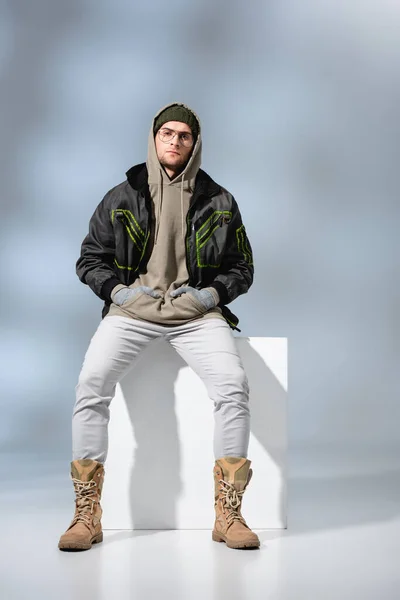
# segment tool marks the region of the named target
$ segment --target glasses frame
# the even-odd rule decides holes
[[[170,128],[166,127],[166,128],[161,127],[157,132],[161,141],[166,144],[170,143],[177,136],[180,143],[185,147],[189,147],[193,146],[194,142],[194,137],[192,133],[190,132],[179,132]],[[174,133],[173,137],[167,141],[163,140],[161,136],[162,136],[161,132],[164,129],[168,129],[166,130],[170,131]],[[182,135],[189,135],[191,136],[191,140],[189,144],[188,145],[184,143],[180,136]]]

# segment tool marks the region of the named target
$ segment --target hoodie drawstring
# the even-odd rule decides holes
[[[182,237],[184,240],[184,233],[183,214],[183,191],[184,179],[184,175],[182,176],[181,185],[181,213],[182,231]]]
[[[161,215],[161,207],[163,195],[162,173],[160,168],[158,173],[159,177],[158,187],[159,201],[158,203],[157,201],[158,213],[156,218],[156,222],[155,245],[157,242],[158,234]]]

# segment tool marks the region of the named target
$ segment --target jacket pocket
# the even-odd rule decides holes
[[[111,220],[114,230],[116,254],[114,261],[114,268],[118,274],[122,271],[133,272],[137,271],[146,249],[149,236],[149,231],[146,235],[131,211],[127,209],[118,208],[111,211]]]
[[[197,267],[202,268],[210,267],[215,268],[220,268],[227,240],[228,226],[232,218],[232,212],[228,211],[219,211],[215,210],[196,232],[196,253]]]

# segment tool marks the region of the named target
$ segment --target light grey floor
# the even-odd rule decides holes
[[[257,531],[262,543],[261,550],[232,550],[211,540],[211,530],[177,531],[106,531],[102,543],[85,552],[65,553],[57,549],[58,538],[72,519],[70,483],[64,474],[39,469],[34,463],[27,461],[18,468],[3,474],[0,498],[1,523],[0,600],[27,600],[33,598],[64,600],[154,599],[271,600],[398,600],[400,595],[400,528],[398,470],[381,471],[375,475],[317,477],[305,476],[289,480],[289,526],[287,530],[271,530]]]

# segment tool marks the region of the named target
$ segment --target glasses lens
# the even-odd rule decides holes
[[[166,130],[160,130],[159,135],[160,135],[160,139],[164,142],[167,142],[171,140],[174,134],[175,133],[170,130],[164,129]]]
[[[183,145],[187,147],[192,145],[193,141],[192,135],[189,133],[184,133],[180,134],[180,141],[181,141]]]

